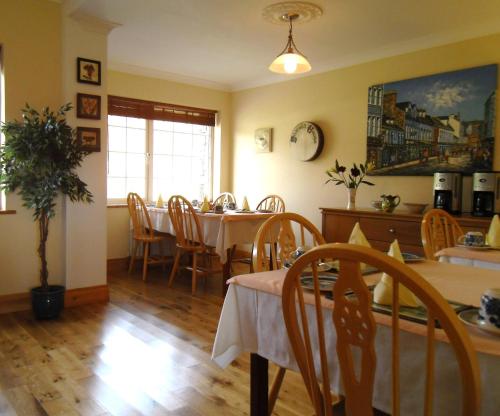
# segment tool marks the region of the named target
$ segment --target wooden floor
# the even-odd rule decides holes
[[[179,278],[171,290],[166,287],[166,275],[159,270],[152,269],[146,284],[141,281],[139,271],[135,274],[119,273],[109,278],[111,302],[106,305],[96,305],[67,309],[58,321],[35,321],[29,311],[0,315],[0,415],[247,415],[249,410],[249,354],[245,354],[224,371],[210,361],[212,345],[223,300],[220,294],[220,278],[215,278],[205,286],[201,284],[196,297],[191,297],[189,278]],[[287,372],[274,415],[312,415],[312,411],[300,375]]]

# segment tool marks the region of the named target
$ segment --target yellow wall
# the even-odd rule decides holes
[[[164,80],[112,71],[108,71],[108,94],[127,97],[210,109],[218,111],[218,125],[215,129],[216,142],[214,151],[217,165],[217,158],[220,158],[220,173],[214,172],[214,194],[230,190],[231,182],[230,164],[231,150],[231,94],[227,92]],[[108,258],[120,258],[128,256],[128,242],[129,220],[127,210],[110,208],[107,213],[108,247]]]
[[[233,94],[233,190],[239,200],[246,194],[251,205],[256,204],[265,194],[274,193],[282,195],[286,202],[287,210],[301,213],[319,226],[321,222],[319,207],[345,207],[347,198],[345,188],[323,183],[326,179],[325,170],[332,166],[337,157],[344,165],[364,161],[366,153],[367,91],[370,85],[500,62],[500,34],[375,61],[277,84],[237,92]],[[374,187],[362,186],[358,191],[357,205],[367,207],[370,201],[385,193],[399,194],[403,202],[432,202],[432,177],[373,177]],[[300,122],[306,120],[320,124],[325,136],[325,146],[320,158],[310,162],[299,162],[291,158],[288,142],[292,128]],[[254,131],[261,127],[273,127],[273,153],[255,154]],[[495,168],[500,169],[500,147],[497,140],[495,159]],[[495,136],[500,136],[498,122]]]
[[[2,1],[0,15],[0,42],[3,52],[5,87],[5,112],[6,120],[20,118],[20,110],[26,102],[39,109],[44,106],[49,106],[54,109],[61,105],[61,34],[60,5],[52,2],[36,0],[19,0],[15,1]],[[17,210],[15,215],[0,215],[0,294],[23,292],[38,284],[38,271],[39,265],[36,250],[38,238],[32,216],[32,212],[23,208],[21,200],[15,195],[9,195],[7,199],[7,208]],[[62,283],[64,271],[64,244],[63,217],[59,200],[56,217],[51,222],[49,232],[48,255],[50,283]]]

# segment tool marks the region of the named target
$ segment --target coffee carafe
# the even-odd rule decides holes
[[[452,214],[461,214],[461,206],[462,176],[460,173],[450,172],[436,172],[434,175],[434,208],[442,209]]]
[[[496,212],[500,212],[500,173],[496,172],[475,172],[473,175],[472,215],[476,216],[485,217],[493,216]]]

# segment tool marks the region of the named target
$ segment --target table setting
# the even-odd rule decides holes
[[[442,262],[496,270],[500,270],[500,221],[498,215],[495,215],[491,222],[488,232],[484,234],[478,231],[469,231],[459,238],[455,247],[444,248],[436,253],[436,257]]]
[[[252,362],[259,377],[263,376],[261,365],[269,360],[284,368],[298,370],[287,336],[282,314],[281,293],[287,267],[278,270],[235,276],[228,281],[229,285],[212,351],[212,360],[223,368],[245,351],[252,353]],[[500,414],[500,398],[490,386],[500,384],[500,374],[495,370],[500,364],[500,331],[497,327],[500,323],[500,289],[493,289],[500,286],[498,273],[492,270],[474,268],[414,258],[407,262],[396,241],[391,246],[388,254],[407,264],[435,287],[447,300],[467,329],[479,359],[482,384],[483,415]],[[405,363],[401,378],[401,389],[409,391],[401,405],[401,415],[421,414],[422,381],[424,376],[420,362],[425,351],[426,337],[426,312],[412,293],[405,293],[400,285],[399,293],[401,306],[399,312],[400,324],[401,362]],[[390,359],[387,351],[390,340],[392,321],[392,287],[390,277],[364,266],[369,272],[362,272],[366,283],[373,295],[373,309],[377,326],[376,345],[377,359],[382,367],[390,368]],[[454,361],[448,359],[453,353],[445,335],[438,329],[435,333],[439,383],[436,387],[439,391],[438,415],[458,414],[457,398],[460,394],[456,381],[459,376]],[[331,310],[334,305],[332,291],[336,278],[336,268],[327,260],[321,261],[331,268],[319,273],[321,282],[321,306],[325,311],[325,325],[333,327]],[[385,387],[387,374],[376,372],[374,406],[383,411],[390,411],[390,394]],[[312,277],[310,272],[301,276],[301,284],[305,288],[304,299],[308,307],[313,307],[314,295],[306,289],[312,289]],[[334,359],[331,370],[331,388],[333,392],[342,393],[338,364]],[[335,350],[336,336],[334,330],[327,332],[329,349]],[[352,241],[363,242],[362,232],[358,225],[351,234]]]

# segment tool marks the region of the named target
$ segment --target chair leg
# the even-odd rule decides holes
[[[198,257],[196,252],[193,252],[193,256],[192,273],[192,295],[195,295],[196,291],[197,270],[197,257]]]
[[[135,261],[137,255],[138,245],[139,245],[137,241],[135,239],[133,242],[132,254],[130,260],[128,273],[130,274],[132,272]]]
[[[164,240],[159,240],[160,257],[162,262],[162,271],[165,272],[166,268],[166,257],[165,253]]]
[[[273,411],[283,380],[286,370],[285,368],[279,367],[279,368],[272,384],[271,389],[269,394],[268,405],[268,414],[271,415]]]
[[[254,273],[253,264],[253,256],[254,244],[252,244],[250,259],[250,265],[249,267],[250,273]]]
[[[143,266],[142,280],[145,281],[146,281],[147,274],[147,270],[149,254],[149,248],[150,244],[147,242],[145,242],[143,243],[144,247],[143,253],[144,257]]]
[[[181,250],[177,248],[176,253],[176,254],[174,262],[169,279],[168,283],[168,287],[171,287],[173,283],[173,281],[176,275],[180,259],[181,254]]]

